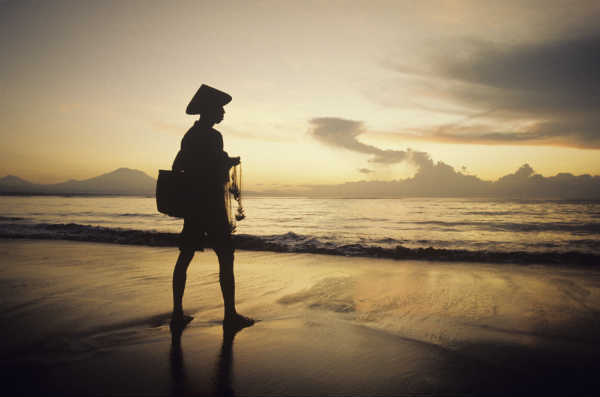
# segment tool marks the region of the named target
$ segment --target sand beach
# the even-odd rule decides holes
[[[0,243],[0,265],[2,333],[1,368],[4,395],[564,395],[597,395],[599,389],[600,271],[590,267],[402,261],[305,254],[238,251],[236,257],[237,294],[240,312],[258,319],[255,325],[234,335],[224,333],[220,322],[222,311],[216,256],[210,251],[197,253],[190,268],[183,308],[195,318],[181,335],[172,335],[168,325],[171,307],[171,272],[177,249],[93,243],[2,239]]]

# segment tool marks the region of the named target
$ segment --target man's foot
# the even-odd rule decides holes
[[[230,330],[239,330],[246,327],[252,326],[255,322],[255,320],[251,318],[243,316],[236,313],[232,315],[225,317],[223,323],[223,328]]]
[[[186,325],[193,320],[192,316],[185,315],[181,312],[182,313],[173,313],[170,324],[171,329],[181,329],[185,328]]]

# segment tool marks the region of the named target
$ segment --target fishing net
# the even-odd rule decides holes
[[[230,227],[233,233],[236,229],[237,223],[245,218],[245,214],[242,202],[242,173],[241,162],[240,164],[233,166],[230,171],[230,177],[225,189],[225,208],[226,206]],[[237,202],[237,207],[234,213],[233,209],[233,201]]]

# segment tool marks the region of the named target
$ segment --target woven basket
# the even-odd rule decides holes
[[[159,170],[156,188],[156,201],[158,211],[172,217],[183,218],[188,210],[189,204],[189,200],[186,194],[188,184],[184,173],[167,170]]]

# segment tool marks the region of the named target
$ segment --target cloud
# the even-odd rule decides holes
[[[427,81],[428,87],[432,88],[431,97],[439,98],[481,114],[458,123],[440,126],[419,132],[425,139],[460,143],[557,145],[596,149],[600,148],[600,92],[600,33],[589,36],[555,41],[513,45],[504,45],[483,41],[469,40],[442,50],[430,59],[430,66],[421,73],[412,67],[387,61],[386,66],[404,75],[412,73],[416,80]]]
[[[428,197],[484,197],[534,199],[600,199],[600,176],[581,175],[577,176],[567,173],[560,173],[554,176],[546,177],[536,173],[529,164],[524,164],[516,172],[504,176],[495,181],[487,181],[473,175],[467,175],[442,162],[439,162],[428,167],[423,167],[411,178],[392,181],[360,181],[334,185],[311,186],[305,193],[312,195],[326,195],[352,197],[413,197],[417,196]]]
[[[375,171],[365,168],[362,168],[358,169],[359,172],[365,174],[369,174],[374,172]]]
[[[487,42],[471,41],[469,46],[458,56],[440,59],[437,63],[442,74],[449,78],[481,87],[480,95],[475,97],[467,94],[475,92],[474,88],[455,92],[462,101],[478,100],[482,98],[489,100],[488,107],[500,107],[516,112],[539,112],[544,113],[557,110],[588,110],[597,108],[600,101],[598,86],[600,82],[600,36],[598,37],[587,37],[559,42],[541,43],[506,47]]]
[[[366,132],[362,121],[357,121],[331,117],[317,118],[309,120],[312,127],[310,132],[313,137],[324,144],[334,147],[341,148],[359,153],[373,155],[369,162],[383,164],[391,164],[400,163],[406,161],[411,161],[419,166],[428,165],[431,161],[427,153],[413,151],[409,149],[405,151],[399,150],[384,150],[358,141],[357,137]]]

